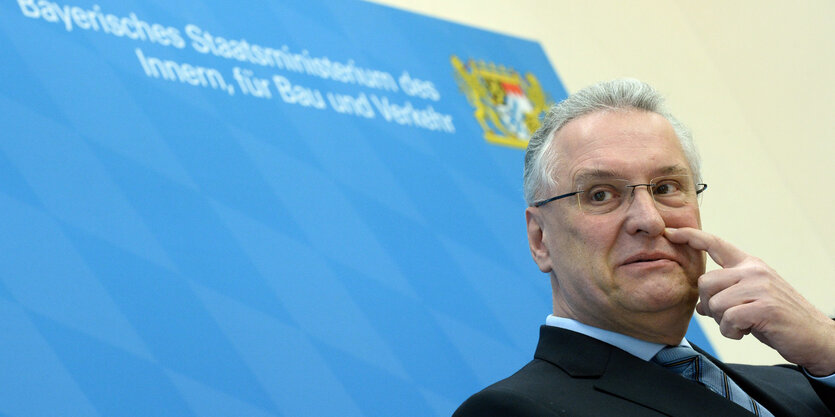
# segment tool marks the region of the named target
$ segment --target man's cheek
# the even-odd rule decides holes
[[[705,273],[706,265],[706,256],[705,252],[689,248],[688,247],[688,257],[690,260],[690,265],[685,268],[690,276],[691,280],[697,280],[699,276],[703,275]]]

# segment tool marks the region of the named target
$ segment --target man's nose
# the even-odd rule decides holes
[[[644,233],[651,236],[656,236],[662,234],[665,226],[665,223],[659,211],[653,196],[648,185],[639,185],[632,188],[632,192],[628,201],[627,214],[625,225],[629,234]]]

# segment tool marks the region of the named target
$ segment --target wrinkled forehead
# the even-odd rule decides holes
[[[630,173],[614,169],[608,169],[597,167],[595,168],[582,168],[574,172],[571,178],[575,184],[585,184],[603,180],[626,179],[630,179]],[[689,176],[690,172],[689,168],[680,164],[675,164],[671,165],[663,165],[656,167],[645,173],[648,179],[653,179],[662,177],[679,176]]]
[[[662,116],[656,113],[632,110],[602,111],[585,115],[569,122],[556,133],[552,157],[556,157],[557,166],[555,179],[559,182],[568,180],[574,182],[578,177],[603,176],[630,179],[637,177],[645,178],[666,175],[683,175],[692,174],[679,140],[671,124]]]

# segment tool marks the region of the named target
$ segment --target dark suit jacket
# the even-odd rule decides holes
[[[750,412],[701,386],[655,364],[636,357],[616,347],[578,333],[550,326],[541,326],[540,340],[533,360],[515,374],[490,386],[471,397],[458,408],[453,417],[482,416],[693,416],[752,417]],[[705,355],[721,368],[744,390],[777,417],[818,417],[835,415],[835,389],[817,383],[809,379],[795,366],[758,366],[725,364],[710,356]]]

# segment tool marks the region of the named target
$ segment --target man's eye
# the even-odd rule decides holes
[[[618,196],[615,190],[615,187],[606,185],[604,186],[598,186],[594,187],[587,192],[587,197],[590,202],[595,203],[603,203],[608,202],[612,200]]]
[[[600,202],[605,201],[612,198],[611,192],[605,191],[597,191],[592,194],[591,198],[593,201]]]
[[[652,194],[659,195],[665,195],[672,194],[678,192],[681,188],[679,184],[673,181],[668,181],[657,184]]]

